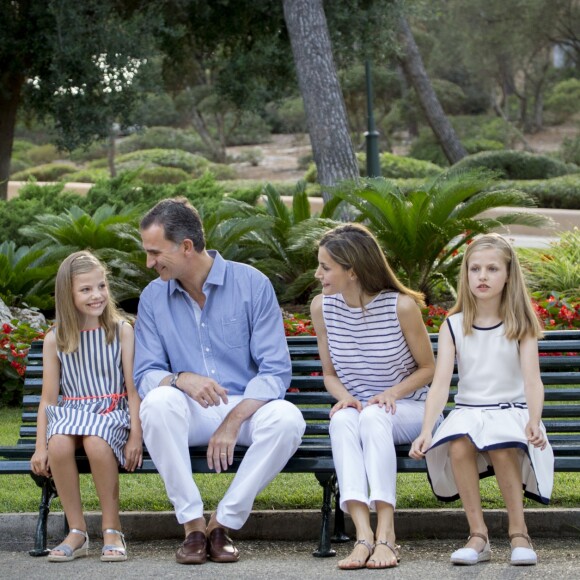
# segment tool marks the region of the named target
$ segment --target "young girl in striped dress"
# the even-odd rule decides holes
[[[330,433],[333,457],[340,489],[340,507],[351,515],[356,531],[357,540],[351,555],[337,563],[340,569],[388,568],[397,566],[400,559],[394,528],[394,512],[396,501],[396,444],[410,442],[420,433],[427,389],[434,372],[434,358],[419,306],[424,304],[422,295],[403,286],[392,272],[377,241],[368,229],[359,224],[346,224],[327,232],[319,242],[317,277],[322,284],[322,294],[312,300],[311,310],[324,376],[325,387],[337,401],[331,411]],[[377,512],[377,526],[373,532],[370,521],[370,509]]]
[[[31,461],[32,472],[53,477],[71,530],[63,542],[49,552],[48,561],[64,562],[88,555],[89,539],[81,502],[78,471],[75,456],[76,448],[83,447],[88,458],[101,507],[104,545],[101,554],[101,561],[121,561],[127,559],[126,547],[120,524],[118,463],[131,472],[140,465],[142,458],[142,436],[139,415],[140,400],[133,383],[134,336],[132,327],[122,319],[109,292],[105,266],[91,252],[81,251],[71,255],[63,261],[57,273],[55,291],[56,324],[46,335],[43,348],[43,384],[38,416],[36,450]]]
[[[507,509],[512,565],[534,565],[538,561],[525,525],[522,494],[546,505],[552,493],[554,458],[541,420],[544,392],[540,375],[537,340],[542,330],[531,304],[517,256],[508,241],[496,234],[478,236],[466,250],[461,267],[457,302],[439,333],[438,354],[435,376],[427,399],[424,423],[420,436],[413,443],[410,456],[416,459],[425,457],[433,493],[442,501],[462,500],[470,530],[467,545],[451,554],[451,563],[459,565],[472,565],[491,559],[491,550],[481,504],[479,478],[495,475]],[[457,362],[459,380],[455,407],[433,435],[436,420],[447,402],[455,358]]]

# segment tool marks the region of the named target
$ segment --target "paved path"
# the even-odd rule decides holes
[[[44,558],[32,558],[23,550],[27,547],[20,543],[9,543],[3,537],[0,541],[0,568],[2,578],[60,579],[73,577],[77,580],[97,578],[102,580],[164,578],[211,578],[244,580],[257,578],[294,579],[358,578],[383,577],[414,580],[420,579],[475,578],[495,579],[556,578],[560,580],[580,578],[580,541],[576,539],[543,539],[535,542],[540,564],[535,567],[513,567],[509,565],[509,550],[507,542],[502,539],[492,543],[492,562],[470,567],[455,567],[449,563],[449,556],[453,550],[461,546],[461,541],[455,540],[408,541],[404,543],[401,564],[397,569],[382,572],[365,570],[347,572],[336,570],[337,558],[317,559],[311,556],[313,545],[309,542],[281,542],[245,541],[237,543],[242,555],[237,564],[216,564],[210,562],[201,566],[185,566],[175,563],[174,552],[178,544],[177,540],[162,540],[154,542],[132,542],[129,546],[129,561],[121,563],[101,563],[98,557],[101,542],[95,542],[89,557],[68,563],[50,563]],[[351,544],[337,546],[338,557],[344,557],[350,549]]]

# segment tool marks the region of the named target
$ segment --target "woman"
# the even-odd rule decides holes
[[[311,313],[316,332],[326,388],[337,400],[331,411],[330,435],[340,490],[341,509],[350,514],[356,529],[357,540],[351,555],[337,563],[340,569],[387,568],[398,566],[401,548],[395,544],[394,511],[396,500],[396,444],[411,442],[420,433],[428,384],[434,374],[434,358],[420,310],[424,303],[422,295],[407,288],[396,278],[374,236],[363,225],[347,224],[327,232],[319,242],[317,278],[322,284],[322,294],[312,300]],[[377,527],[373,533],[370,522],[370,509],[377,511]]]

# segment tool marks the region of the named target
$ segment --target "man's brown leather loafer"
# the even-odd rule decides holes
[[[227,562],[237,562],[239,559],[239,551],[234,546],[230,537],[226,533],[225,528],[217,527],[211,531],[208,538],[207,551],[209,558],[214,562],[226,563]]]
[[[203,532],[195,531],[188,534],[185,540],[176,552],[176,561],[181,564],[204,564],[207,560],[207,541],[206,536]]]

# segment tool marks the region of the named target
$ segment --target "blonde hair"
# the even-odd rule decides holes
[[[468,274],[469,262],[473,253],[480,250],[494,249],[500,253],[506,265],[508,278],[502,292],[499,314],[504,324],[506,338],[514,340],[520,340],[529,335],[540,338],[543,334],[540,322],[532,306],[521,267],[517,255],[509,242],[499,234],[492,233],[477,236],[466,249],[461,266],[457,302],[449,311],[449,315],[459,312],[463,312],[463,331],[465,335],[470,335],[477,312],[477,302],[469,287]]]
[[[57,349],[64,353],[70,353],[77,350],[80,342],[81,327],[79,314],[74,304],[73,295],[73,283],[75,276],[91,272],[96,269],[100,269],[104,275],[108,291],[107,269],[105,265],[89,251],[79,251],[68,256],[61,264],[56,275],[55,290],[55,308],[56,312],[55,329]],[[108,303],[99,318],[100,325],[104,328],[108,345],[114,340],[116,333],[116,325],[122,318],[109,291]]]
[[[352,269],[360,283],[361,291],[360,299],[362,307],[362,292],[372,296],[384,290],[395,290],[412,298],[421,308],[425,307],[423,294],[408,288],[399,281],[389,264],[375,236],[363,225],[352,223],[339,226],[327,232],[320,240],[318,246],[324,248],[334,260],[346,270]]]

